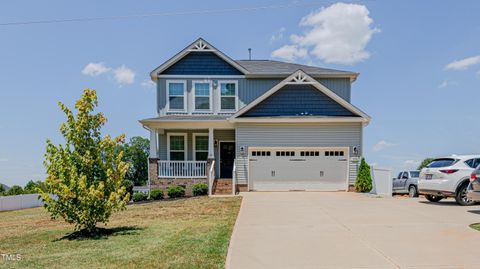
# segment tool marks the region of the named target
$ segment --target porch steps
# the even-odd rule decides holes
[[[232,194],[232,179],[217,179],[214,181],[213,188],[213,195],[227,195]]]

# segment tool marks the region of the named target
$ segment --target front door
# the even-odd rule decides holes
[[[233,162],[234,164],[235,154],[235,142],[220,142],[220,177],[223,178],[232,178]]]

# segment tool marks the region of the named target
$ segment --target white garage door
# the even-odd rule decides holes
[[[348,148],[313,148],[309,147],[297,148],[278,147],[274,148],[249,148],[249,171],[250,189],[254,190],[263,191],[311,190],[334,191],[347,189],[348,165]]]

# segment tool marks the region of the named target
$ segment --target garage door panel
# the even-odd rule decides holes
[[[249,152],[250,180],[253,190],[346,190],[348,162],[346,149],[330,148],[323,149],[315,148],[256,148]]]

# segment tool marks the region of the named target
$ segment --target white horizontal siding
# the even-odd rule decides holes
[[[352,148],[356,146],[360,148],[360,155],[362,148],[362,123],[305,123],[277,124],[273,123],[269,124],[262,124],[240,123],[236,129],[236,133],[237,159],[244,158],[246,156],[240,156],[240,147],[244,146],[248,152],[248,147],[349,147],[351,157],[353,153]],[[247,183],[248,175],[248,169],[245,165],[244,167],[237,167],[237,171],[245,177],[238,176],[238,183]],[[351,165],[349,172],[349,181],[352,185],[355,180],[357,169],[357,165]]]

